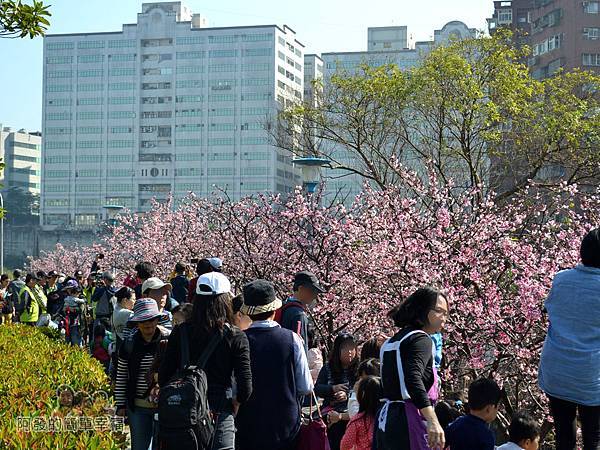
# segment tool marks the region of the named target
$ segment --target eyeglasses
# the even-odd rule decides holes
[[[446,310],[442,308],[433,308],[432,311],[434,311],[436,313],[444,316],[447,317],[449,316],[449,312]]]

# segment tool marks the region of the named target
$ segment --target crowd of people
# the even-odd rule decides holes
[[[98,255],[87,278],[81,270],[69,277],[55,271],[23,274],[15,270],[12,281],[5,274],[0,277],[2,323],[17,321],[30,326],[53,326],[60,329],[69,345],[88,346],[91,354],[103,364],[113,383],[117,414],[126,417],[130,428],[132,449],[297,450],[420,450],[433,449],[470,450],[535,450],[539,447],[540,427],[527,411],[516,412],[509,427],[509,441],[498,448],[491,424],[495,421],[504,392],[492,378],[472,380],[466,397],[440,398],[441,382],[438,373],[443,360],[443,329],[449,318],[453,300],[443,291],[432,287],[420,287],[387,314],[396,331],[391,337],[380,335],[361,340],[345,331],[335,336],[330,347],[311,317],[310,307],[325,290],[313,273],[304,270],[295,274],[289,298],[282,302],[270,281],[258,279],[246,284],[236,296],[219,257],[197,260],[193,277],[189,265],[178,263],[167,282],[156,277],[153,264],[141,261],[119,287],[113,271],[99,271],[102,255]],[[581,425],[584,450],[600,449],[600,276],[600,230],[593,230],[581,241],[581,265],[556,275],[546,305],[550,326],[541,357],[540,387],[549,398],[557,449],[575,450],[577,423]],[[311,422],[323,425],[311,429]]]

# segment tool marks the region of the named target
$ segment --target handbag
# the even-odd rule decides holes
[[[302,423],[299,433],[298,445],[296,450],[330,450],[330,447],[327,435],[327,427],[322,418],[320,409],[315,394],[311,392],[310,407],[310,413],[307,421]],[[313,400],[318,414],[316,419],[313,416]]]

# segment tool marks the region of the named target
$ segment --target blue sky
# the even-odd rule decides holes
[[[493,0],[426,0],[418,2],[414,0],[307,0],[286,2],[279,0],[227,0],[219,2],[205,2],[198,0],[186,0],[186,4],[196,13],[201,13],[209,19],[209,26],[232,26],[266,24],[286,24],[296,31],[298,40],[305,44],[307,52],[314,53],[341,51],[356,51],[366,49],[367,27],[373,26],[407,25],[415,41],[432,39],[434,29],[438,29],[451,20],[461,20],[471,27],[484,30],[486,17],[490,17],[493,7]],[[0,74],[0,124],[37,131],[41,128],[42,80],[42,38],[32,39],[0,39],[0,53],[3,62]],[[52,5],[51,26],[48,33],[66,33],[108,31],[120,31],[122,23],[136,23],[136,15],[141,9],[142,0],[43,0]]]

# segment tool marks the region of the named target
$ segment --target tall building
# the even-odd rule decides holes
[[[0,123],[0,157],[5,165],[4,169],[0,175],[0,182],[3,191],[15,187],[35,194],[40,194],[41,180],[41,133],[37,132],[28,132],[23,129],[15,130],[8,127],[4,127]]]
[[[317,54],[304,54],[304,101],[314,105],[317,98],[315,91],[314,93],[315,88],[314,81],[319,79],[322,83],[323,75],[323,61]]]
[[[525,45],[529,45],[530,41],[531,29],[530,15],[536,0],[500,0],[494,2],[494,12],[492,18],[487,20],[490,34],[494,34],[498,29],[508,27],[515,33],[514,38],[516,43],[520,46]]]
[[[272,146],[268,130],[269,117],[274,116],[280,106],[303,99],[303,46],[292,29],[275,25],[207,28],[205,18],[188,10],[181,2],[144,3],[135,23],[123,25],[122,31],[113,32],[49,35],[44,39],[43,128],[44,132],[41,222],[44,230],[93,228],[107,217],[106,205],[116,205],[143,212],[150,207],[152,198],[165,202],[171,194],[178,199],[191,192],[204,197],[221,188],[234,200],[256,192],[290,192],[300,180],[288,154]]]
[[[542,79],[550,76],[560,69],[568,71],[578,68],[600,72],[600,1],[596,0],[575,1],[571,0],[514,0],[512,1],[494,1],[495,10],[493,18],[488,20],[491,33],[500,26],[516,25],[529,32],[526,43],[530,45],[532,53],[528,63],[532,74],[535,78]]]
[[[327,82],[335,72],[354,73],[364,64],[372,67],[376,67],[388,64],[394,64],[404,71],[416,66],[435,46],[448,43],[452,39],[463,39],[476,36],[476,29],[470,28],[462,22],[458,21],[448,22],[442,29],[434,31],[434,40],[417,42],[413,48],[408,48],[407,27],[403,26],[394,27],[368,28],[367,51],[323,53],[325,89],[327,89]],[[348,175],[348,171],[332,169],[326,169],[324,175],[328,178],[325,187],[325,195],[331,198],[337,197],[345,198],[349,203],[362,191],[364,180],[357,175]],[[353,161],[353,155],[349,154],[342,149],[334,149],[336,161],[352,167]]]

